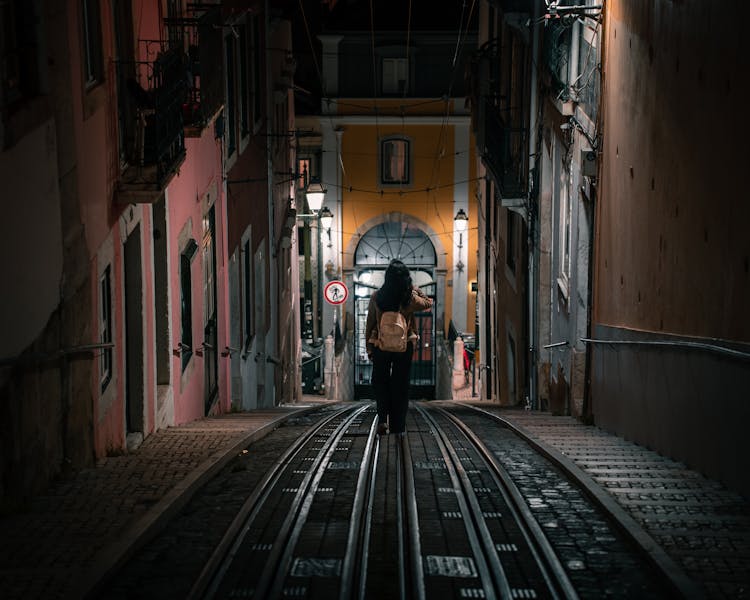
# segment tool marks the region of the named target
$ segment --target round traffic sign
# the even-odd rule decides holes
[[[324,297],[328,303],[336,305],[343,304],[346,300],[348,296],[348,290],[346,286],[342,281],[335,280],[329,282],[324,289]]]

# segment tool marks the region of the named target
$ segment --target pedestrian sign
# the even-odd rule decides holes
[[[342,281],[335,280],[329,282],[324,289],[324,296],[327,302],[334,305],[339,305],[344,303],[348,296],[348,290],[346,286]]]

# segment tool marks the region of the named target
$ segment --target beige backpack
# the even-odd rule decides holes
[[[408,326],[404,315],[398,311],[384,311],[381,316],[378,328],[378,346],[382,351],[397,352],[403,352],[407,349],[408,333]]]

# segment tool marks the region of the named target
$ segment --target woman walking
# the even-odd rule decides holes
[[[399,260],[392,260],[385,272],[385,280],[383,286],[371,296],[366,324],[366,346],[368,355],[373,363],[372,383],[376,400],[378,417],[378,434],[393,433],[404,433],[408,403],[408,391],[411,361],[418,336],[414,327],[414,312],[430,309],[433,301],[413,285],[408,267]]]

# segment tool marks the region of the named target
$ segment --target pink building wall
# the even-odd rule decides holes
[[[225,208],[222,177],[221,146],[214,138],[213,127],[208,127],[199,138],[186,139],[187,157],[179,172],[168,188],[168,226],[171,240],[170,265],[171,314],[172,348],[177,348],[181,337],[180,288],[180,235],[188,225],[190,235],[200,247],[191,263],[193,348],[198,349],[203,341],[204,321],[204,297],[203,282],[204,276],[201,258],[204,237],[203,220],[207,206],[207,194],[215,208],[216,286],[217,290],[218,352],[227,345],[227,288],[225,228]],[[181,357],[174,352],[171,364],[174,399],[174,418],[176,424],[204,417],[204,397],[205,393],[204,358],[194,352],[184,372],[182,370]],[[228,408],[228,370],[225,357],[218,356],[219,401],[217,407],[220,412]]]

